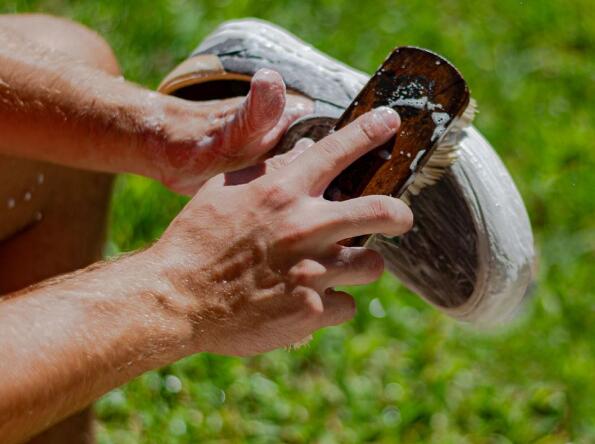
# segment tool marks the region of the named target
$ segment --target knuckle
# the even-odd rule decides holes
[[[320,298],[319,295],[312,291],[305,294],[303,298],[303,302],[304,312],[308,317],[316,317],[321,316],[324,312],[324,307]]]
[[[288,221],[280,224],[278,228],[277,234],[277,238],[283,245],[289,246],[299,244],[305,241],[311,234],[312,230],[307,227],[304,223],[299,223]]]
[[[298,229],[289,229],[281,238],[283,244],[288,245],[293,245],[302,243],[307,237],[306,233]]]
[[[383,196],[379,196],[370,200],[369,207],[369,212],[372,218],[381,222],[388,222],[394,220],[395,216],[395,212],[393,207],[388,204],[387,200],[382,197]]]
[[[342,133],[338,132],[322,140],[318,143],[318,147],[321,153],[320,159],[324,159],[323,161],[327,162],[328,167],[333,170],[338,166],[344,163],[345,159],[349,158],[349,154],[352,149],[348,140],[346,140]]]
[[[378,143],[383,136],[387,133],[387,127],[380,120],[369,115],[366,115],[359,119],[358,122],[359,129],[367,145]]]
[[[382,256],[377,252],[373,250],[367,249],[363,256],[362,263],[362,267],[365,271],[367,276],[374,279],[380,276],[384,270],[384,260]]]
[[[379,196],[372,199],[369,206],[369,209],[371,217],[380,222],[390,224],[400,231],[407,231],[413,226],[413,215],[409,207],[400,200],[386,196]]]
[[[303,263],[299,263],[291,269],[288,273],[288,278],[290,282],[293,286],[304,286],[308,285],[310,277],[307,271],[306,265]]]
[[[291,156],[286,153],[286,154],[276,156],[272,158],[266,160],[266,162],[267,166],[271,168],[273,170],[278,170],[284,167],[289,164],[291,160]]]
[[[317,317],[323,314],[324,308],[322,301],[319,295],[315,291],[302,287],[296,290],[294,297],[297,301],[299,305],[301,313],[303,314],[305,318],[310,318]]]
[[[309,286],[313,279],[315,279],[323,274],[326,270],[322,265],[312,260],[306,259],[300,262],[290,269],[288,276],[292,284],[297,287],[302,286]]]
[[[269,207],[276,209],[282,208],[293,202],[296,196],[291,191],[288,187],[278,183],[267,183],[257,188],[257,191],[260,201]]]

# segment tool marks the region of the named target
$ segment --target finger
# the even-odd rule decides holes
[[[266,165],[267,172],[278,170],[288,165],[298,158],[301,154],[314,145],[314,140],[307,138],[303,138],[297,141],[291,150],[279,155],[270,158],[265,161]]]
[[[316,212],[317,217],[313,224],[317,225],[310,230],[312,234],[308,240],[311,245],[319,245],[323,243],[334,243],[341,240],[362,235],[381,233],[391,236],[400,235],[410,230],[413,224],[413,215],[409,207],[399,199],[388,196],[378,195],[371,195],[340,202],[321,201],[315,205],[322,205]]]
[[[282,154],[274,157],[270,159],[271,168],[275,169],[279,169],[289,164],[299,157],[303,153],[308,149],[312,147],[315,143],[312,139],[308,138],[303,138],[297,141],[292,150]]]
[[[288,174],[303,184],[313,195],[320,195],[332,180],[342,171],[362,155],[385,142],[395,134],[400,124],[400,119],[397,113],[389,107],[380,107],[359,117],[347,126],[317,142],[298,162],[293,163]]]
[[[302,153],[306,150],[313,146],[315,144],[314,140],[313,140],[309,138],[301,138],[296,143],[294,147],[290,152],[290,153],[294,153],[294,159],[298,155]]]
[[[257,178],[262,176],[268,172],[277,170],[287,165],[297,158],[302,153],[314,144],[312,140],[307,138],[303,138],[298,141],[292,150],[280,155],[271,158],[251,166],[235,171],[227,173],[225,175],[224,185],[238,185],[248,183]]]
[[[313,278],[315,288],[323,290],[330,287],[345,285],[362,285],[370,283],[378,279],[382,274],[384,270],[384,259],[378,252],[364,247],[338,247],[338,251],[329,257],[319,260],[320,266],[326,270],[325,273]]]
[[[311,100],[303,97],[292,95],[287,95],[287,102],[284,113],[276,125],[259,140],[261,152],[265,153],[274,148],[285,134],[292,123],[299,118],[313,112],[314,106]]]
[[[331,289],[327,289],[321,296],[323,307],[323,311],[319,318],[319,328],[321,327],[337,325],[343,323],[352,319],[356,312],[356,306],[354,298],[348,293]]]
[[[286,306],[295,306],[290,310],[298,314],[294,325],[300,332],[299,336],[296,340],[300,339],[322,327],[339,324],[352,318],[355,313],[355,303],[353,299],[349,294],[329,289],[320,293],[306,286],[298,286],[287,302]]]
[[[275,127],[283,115],[286,101],[285,95],[286,89],[281,76],[277,72],[267,69],[261,69],[254,74],[251,81],[250,91],[242,104],[233,117],[226,122],[224,133],[227,138],[225,145],[232,149],[246,145],[262,136]]]
[[[327,271],[326,267],[319,261],[312,259],[303,259],[296,264],[288,271],[287,275],[290,284],[296,287],[312,287],[315,282],[322,280]]]

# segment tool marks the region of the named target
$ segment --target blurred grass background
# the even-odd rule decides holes
[[[359,312],[353,323],[319,332],[310,346],[293,352],[279,351],[246,360],[207,355],[193,356],[164,369],[148,373],[103,397],[97,405],[99,443],[275,442],[496,443],[595,443],[595,174],[595,8],[591,0],[524,1],[514,0],[376,1],[364,2],[333,0],[309,1],[233,0],[208,1],[154,0],[69,1],[65,0],[0,0],[0,12],[40,11],[70,17],[98,30],[113,46],[126,78],[152,88],[215,26],[225,19],[254,16],[277,22],[329,54],[370,73],[395,45],[409,44],[430,48],[450,59],[463,72],[481,109],[475,123],[494,145],[510,169],[528,206],[540,252],[539,279],[534,294],[515,323],[497,331],[478,332],[447,319],[387,276],[375,285],[355,289]],[[133,250],[154,240],[185,202],[157,184],[138,177],[120,177],[113,202],[110,252]]]

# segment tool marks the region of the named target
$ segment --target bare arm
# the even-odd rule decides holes
[[[133,172],[159,180],[177,191],[191,194],[207,179],[220,172],[236,169],[248,165],[274,146],[291,121],[309,110],[309,101],[294,97],[286,99],[284,86],[278,74],[268,71],[255,74],[249,98],[194,103],[152,92],[101,71],[58,51],[45,48],[29,41],[4,22],[0,21],[0,154],[31,158],[80,168],[112,172]]]
[[[400,200],[384,196],[369,196],[346,202],[328,202],[321,195],[334,176],[361,155],[384,142],[395,133],[399,120],[394,111],[386,109],[363,115],[352,124],[306,149],[306,146],[266,162],[268,173],[249,182],[225,187],[222,174],[209,180],[175,219],[161,239],[148,250],[10,295],[0,305],[0,434],[6,443],[21,441],[83,407],[112,388],[149,369],[156,368],[193,353],[204,352],[243,356],[259,353],[298,342],[317,329],[348,320],[353,316],[355,305],[350,295],[332,290],[333,285],[363,284],[376,279],[384,269],[382,259],[374,250],[338,246],[340,239],[377,232],[399,235],[411,227],[412,214]]]
[[[108,263],[98,264],[74,274],[57,278],[8,297],[0,303],[0,434],[3,443],[19,442],[36,434],[72,413],[82,409],[103,393],[123,383],[144,371],[170,363],[182,357],[184,344],[188,344],[192,331],[190,322],[170,304],[171,291],[164,282],[153,278],[152,263],[147,253],[139,253]]]

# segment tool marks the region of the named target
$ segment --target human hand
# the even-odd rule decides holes
[[[189,102],[172,97],[159,95],[160,103],[149,107],[157,112],[148,116],[141,143],[146,144],[154,159],[151,175],[176,192],[192,195],[208,179],[220,173],[239,169],[249,166],[274,147],[293,121],[312,110],[313,106],[311,100],[298,96],[285,94],[285,86],[280,74],[263,68],[253,76],[249,94],[244,98],[223,99],[205,102]]]
[[[387,108],[381,108],[361,116],[351,124],[313,145],[296,156],[290,152],[268,163],[270,172],[246,183],[224,187],[222,175],[207,182],[172,223],[163,236],[148,252],[158,267],[157,273],[171,287],[169,305],[193,323],[193,341],[186,348],[187,353],[206,351],[229,355],[252,355],[298,342],[319,328],[344,322],[355,314],[354,299],[346,293],[333,290],[333,286],[363,284],[376,280],[383,271],[383,260],[379,254],[366,248],[344,247],[337,243],[343,239],[371,233],[402,234],[412,226],[412,213],[402,201],[388,196],[368,196],[342,202],[329,202],[322,197],[323,192],[334,177],[360,156],[389,139],[396,131],[400,123],[397,113]]]

